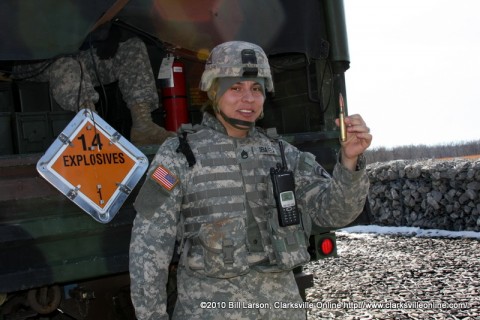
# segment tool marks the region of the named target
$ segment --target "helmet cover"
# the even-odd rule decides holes
[[[205,68],[200,83],[200,90],[208,92],[215,78],[232,77],[242,77],[265,78],[265,85],[268,92],[273,92],[273,84],[270,67],[268,62],[268,58],[262,48],[255,44],[242,41],[229,41],[221,44],[213,48],[206,62]]]

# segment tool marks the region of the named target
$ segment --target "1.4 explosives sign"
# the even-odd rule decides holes
[[[96,114],[84,109],[80,111],[72,121],[59,136],[37,164],[37,169],[42,176],[96,220],[103,223],[111,221],[129,194],[145,172],[148,166],[148,160],[139,150],[112,128]]]

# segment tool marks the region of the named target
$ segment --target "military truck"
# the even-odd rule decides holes
[[[285,0],[200,1],[126,0],[52,1],[7,0],[0,3],[0,64],[3,74],[0,83],[0,257],[0,319],[135,319],[129,296],[128,253],[131,229],[135,213],[132,205],[141,182],[131,193],[113,220],[104,224],[95,221],[38,174],[36,163],[76,114],[60,109],[50,94],[48,84],[10,77],[11,67],[16,63],[28,61],[46,61],[77,52],[89,33],[101,24],[110,23],[141,38],[147,46],[154,74],[158,74],[162,61],[167,57],[173,57],[182,74],[170,81],[157,79],[160,108],[153,112],[153,119],[160,125],[170,127],[178,115],[193,123],[201,122],[201,108],[207,97],[197,87],[209,50],[219,43],[230,40],[246,40],[262,46],[269,57],[276,92],[267,96],[265,107],[265,117],[257,124],[264,128],[275,127],[282,136],[302,150],[312,152],[318,161],[329,171],[333,169],[339,148],[339,132],[333,121],[338,117],[338,97],[341,92],[347,103],[344,73],[349,67],[349,59],[343,3],[339,0],[304,0],[300,2]],[[128,140],[131,119],[116,83],[99,86],[100,100],[96,107],[99,115]],[[335,230],[315,228],[310,240],[310,251],[313,260],[336,255]],[[313,276],[299,268],[294,271],[301,291],[313,286]],[[158,146],[144,146],[138,148],[151,159]]]

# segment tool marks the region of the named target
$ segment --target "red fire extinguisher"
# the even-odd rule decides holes
[[[184,69],[184,64],[178,60],[174,60],[172,67],[171,77],[167,84],[162,87],[162,102],[166,112],[165,127],[167,131],[176,131],[181,124],[185,123],[189,123],[186,89],[186,85]]]

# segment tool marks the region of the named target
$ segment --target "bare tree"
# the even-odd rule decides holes
[[[468,141],[438,145],[431,146],[423,145],[409,145],[390,148],[380,147],[369,150],[368,149],[365,155],[369,163],[390,161],[391,160],[398,160],[437,159],[455,157],[461,157],[475,155],[480,155],[480,140]]]

